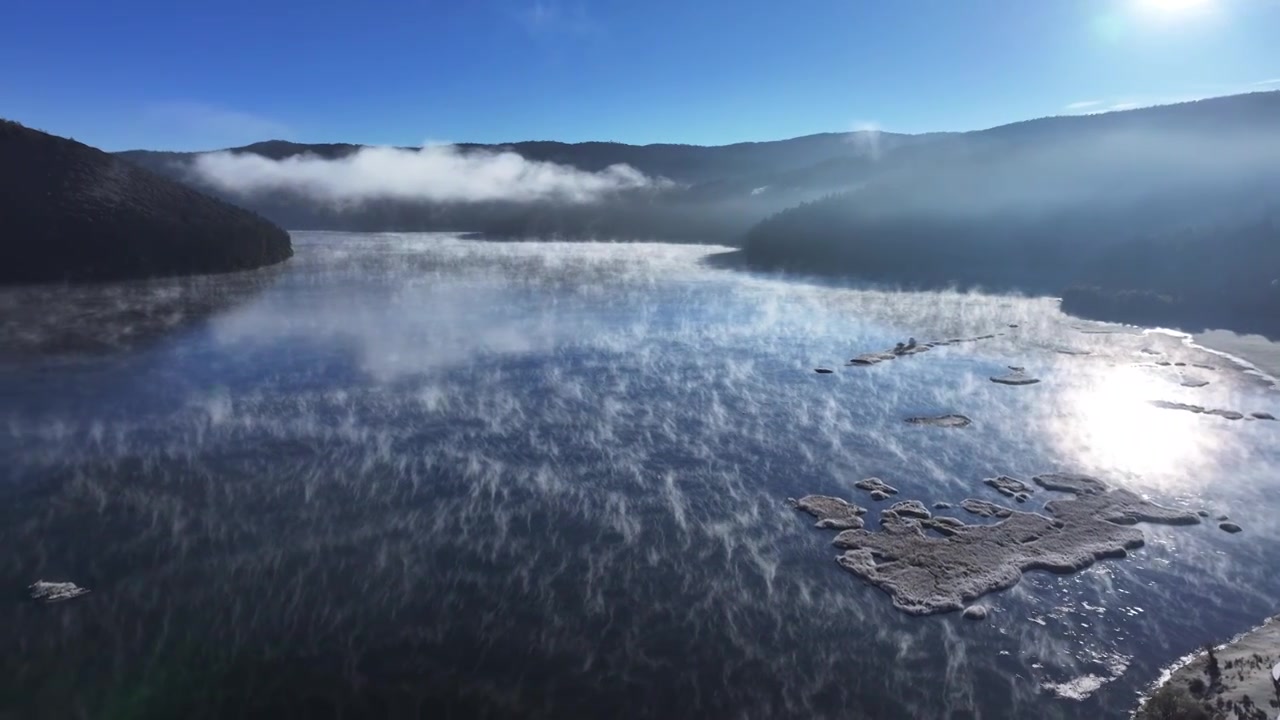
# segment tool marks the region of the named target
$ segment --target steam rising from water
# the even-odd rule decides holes
[[[458,202],[502,201],[529,202],[546,200],[585,203],[621,191],[662,186],[667,181],[650,178],[629,165],[617,164],[595,173],[549,162],[529,160],[514,152],[464,151],[446,144],[411,149],[384,147],[365,147],[346,157],[331,160],[308,154],[277,160],[247,153],[223,152],[197,155],[192,169],[200,179],[228,192],[248,194],[266,191],[290,191],[324,202],[342,205],[382,199]]]
[[[659,245],[483,244],[443,236],[304,234],[282,278],[193,327],[110,356],[8,361],[0,369],[0,453],[13,460],[0,473],[0,579],[19,588],[39,577],[76,580],[95,592],[54,612],[13,601],[0,624],[2,690],[28,707],[104,709],[132,700],[158,713],[230,694],[250,706],[296,713],[306,699],[356,715],[429,707],[470,714],[545,716],[884,717],[1066,717],[1119,714],[1160,667],[1217,632],[1244,629],[1275,609],[1278,528],[1265,480],[1278,461],[1273,427],[1158,410],[1150,398],[1277,412],[1276,394],[1223,366],[1207,388],[1187,389],[1156,357],[1220,363],[1169,335],[1083,335],[1048,300],[856,291],[711,269],[699,263],[708,249]],[[1147,527],[1148,548],[1071,576],[1034,575],[989,601],[997,612],[983,625],[950,616],[911,618],[892,610],[887,597],[838,570],[827,538],[782,502],[812,491],[866,500],[852,483],[875,474],[922,502],[986,496],[981,477],[1058,469],[1090,471],[1166,502],[1230,513],[1247,532]],[[811,370],[899,340],[973,336],[996,330],[1000,338],[823,377]],[[962,411],[976,422],[962,431],[908,426],[904,417]],[[1045,380],[1034,388],[1002,388],[985,379],[1011,363]],[[1081,702],[1044,691],[1092,674],[1109,681]]]

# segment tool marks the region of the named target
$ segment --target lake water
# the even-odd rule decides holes
[[[0,632],[0,718],[343,717],[745,717],[993,718],[1124,717],[1163,666],[1207,641],[1222,641],[1275,613],[1280,590],[1279,422],[1238,421],[1151,406],[1152,399],[1280,415],[1280,395],[1265,382],[1172,335],[1081,323],[1058,313],[1054,300],[862,291],[740,272],[706,260],[724,248],[642,244],[483,243],[445,235],[295,234],[296,257],[279,268],[231,276],[97,287],[0,290]],[[1245,531],[1143,525],[1146,547],[1070,576],[1031,572],[1016,587],[984,599],[994,612],[980,623],[954,613],[914,618],[892,608],[889,596],[836,566],[832,535],[784,503],[808,492],[837,495],[877,509],[853,482],[875,474],[926,505],[972,497],[1001,501],[983,477],[1085,471],[1169,505],[1230,515]],[[990,334],[1000,336],[869,367],[843,367],[849,357],[904,341]],[[23,588],[38,579],[76,581],[92,594],[47,607],[26,599]],[[964,429],[908,426],[905,417],[956,412],[975,419]],[[1044,382],[1011,388],[987,380],[1013,364]]]

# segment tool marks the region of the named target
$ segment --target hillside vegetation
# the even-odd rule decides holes
[[[289,234],[259,216],[86,145],[0,119],[0,216],[4,234],[0,241],[0,282],[96,281],[234,271],[280,262],[293,255]]]

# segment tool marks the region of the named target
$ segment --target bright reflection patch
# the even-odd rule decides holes
[[[1100,377],[1089,386],[1071,390],[1066,396],[1063,408],[1067,415],[1061,419],[1073,427],[1062,436],[1069,439],[1073,451],[1081,454],[1090,464],[1113,468],[1120,472],[1153,477],[1186,477],[1205,460],[1204,444],[1213,440],[1204,425],[1205,418],[1189,413],[1155,407],[1150,401],[1167,397],[1171,391],[1169,382],[1139,368],[1118,368]]]

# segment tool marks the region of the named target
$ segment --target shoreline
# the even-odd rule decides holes
[[[1239,334],[1228,330],[1208,330],[1203,332],[1187,334],[1189,341],[1193,344],[1223,357],[1242,367],[1250,374],[1256,375],[1275,387],[1280,387],[1280,343],[1273,342],[1260,335]]]
[[[1207,714],[1201,717],[1216,717],[1231,713],[1241,717],[1280,718],[1280,683],[1273,682],[1273,672],[1280,669],[1280,614],[1267,619],[1260,625],[1214,647],[1213,653],[1217,670],[1211,674],[1209,653],[1203,649],[1184,657],[1165,669],[1132,716],[1137,720],[1172,717],[1196,718],[1195,709],[1202,708]]]

